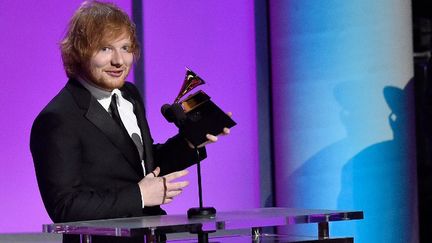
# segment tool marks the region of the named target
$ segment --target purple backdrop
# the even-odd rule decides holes
[[[230,1],[228,12],[226,1],[165,1],[144,1],[144,46],[147,114],[154,138],[158,141],[163,141],[176,132],[174,126],[166,122],[160,114],[161,104],[172,102],[177,95],[183,81],[186,65],[203,78],[208,83],[199,87],[209,94],[214,102],[223,109],[234,113],[233,117],[238,123],[230,136],[221,138],[219,142],[208,147],[209,158],[205,160],[202,167],[204,195],[204,204],[214,206],[219,210],[259,207],[259,186],[257,140],[255,59],[254,12],[252,0]],[[197,192],[195,167],[192,167],[189,178],[192,184],[175,203],[165,207],[169,213],[180,213],[197,204]]]
[[[253,0],[230,2],[230,12],[223,1],[150,1],[144,3],[145,41],[145,67],[147,112],[154,138],[161,142],[176,131],[163,120],[158,109],[164,103],[170,102],[176,96],[184,75],[184,66],[187,65],[203,77],[208,83],[203,89],[225,110],[234,112],[234,118],[239,124],[229,137],[222,138],[220,142],[209,147],[209,158],[203,163],[204,189],[205,203],[214,206],[221,210],[259,206],[257,142],[255,58],[254,60]],[[0,8],[0,28],[3,32],[0,42],[2,48],[1,55],[2,87],[0,91],[0,101],[3,105],[1,118],[0,149],[2,167],[0,171],[0,232],[37,232],[41,230],[41,224],[51,222],[46,213],[39,195],[32,161],[28,146],[30,129],[34,118],[43,107],[65,84],[66,78],[63,71],[57,42],[62,38],[68,20],[82,1],[46,1],[28,0],[26,1],[11,1]],[[196,186],[191,186],[176,202],[167,207],[170,213],[179,213],[196,204]],[[130,13],[131,0],[114,1]],[[194,167],[189,178],[193,183],[196,179]]]

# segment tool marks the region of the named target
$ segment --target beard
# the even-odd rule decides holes
[[[84,78],[93,85],[99,88],[107,91],[111,91],[115,89],[119,89],[123,86],[128,75],[131,69],[127,68],[125,69],[124,69],[120,76],[116,77],[111,76],[104,72],[96,72],[89,70],[88,69],[85,73]]]

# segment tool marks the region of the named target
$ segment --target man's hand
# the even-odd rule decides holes
[[[222,130],[224,131],[216,136],[211,134],[206,134],[207,141],[197,146],[197,148],[200,148],[206,146],[207,144],[214,143],[218,141],[218,136],[224,136],[230,134],[230,129],[226,127]],[[186,140],[188,143],[189,147],[193,149],[195,148],[193,144],[190,141]],[[232,112],[227,112],[226,114],[231,117],[232,117]]]
[[[188,170],[184,170],[171,173],[162,177],[158,177],[160,172],[160,168],[158,166],[155,170],[146,176],[138,183],[143,201],[144,201],[144,206],[152,206],[170,203],[174,197],[178,196],[182,192],[183,188],[190,184],[188,181],[170,182],[176,179],[184,176],[188,174]]]

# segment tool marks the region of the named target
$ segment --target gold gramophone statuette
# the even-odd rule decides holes
[[[196,87],[200,85],[205,84],[205,81],[188,68],[186,66],[186,73],[185,78],[183,82],[183,84],[178,95],[174,101],[174,103],[178,103],[183,96]]]

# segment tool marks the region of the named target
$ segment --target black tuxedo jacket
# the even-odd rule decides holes
[[[70,80],[66,85],[41,112],[35,120],[31,133],[30,146],[34,162],[38,183],[42,198],[49,215],[54,222],[62,222],[161,214],[165,213],[159,207],[142,207],[141,195],[137,183],[144,177],[138,152],[131,138],[122,131],[109,114],[88,91],[78,81]],[[146,172],[149,173],[159,165],[162,175],[185,168],[195,163],[198,159],[195,151],[189,148],[184,138],[178,135],[170,139],[166,143],[154,145],[149,130],[144,111],[142,99],[136,87],[130,83],[126,83],[122,89],[122,95],[134,105],[134,109],[142,135],[145,157]],[[205,149],[200,149],[200,160],[206,157]]]

